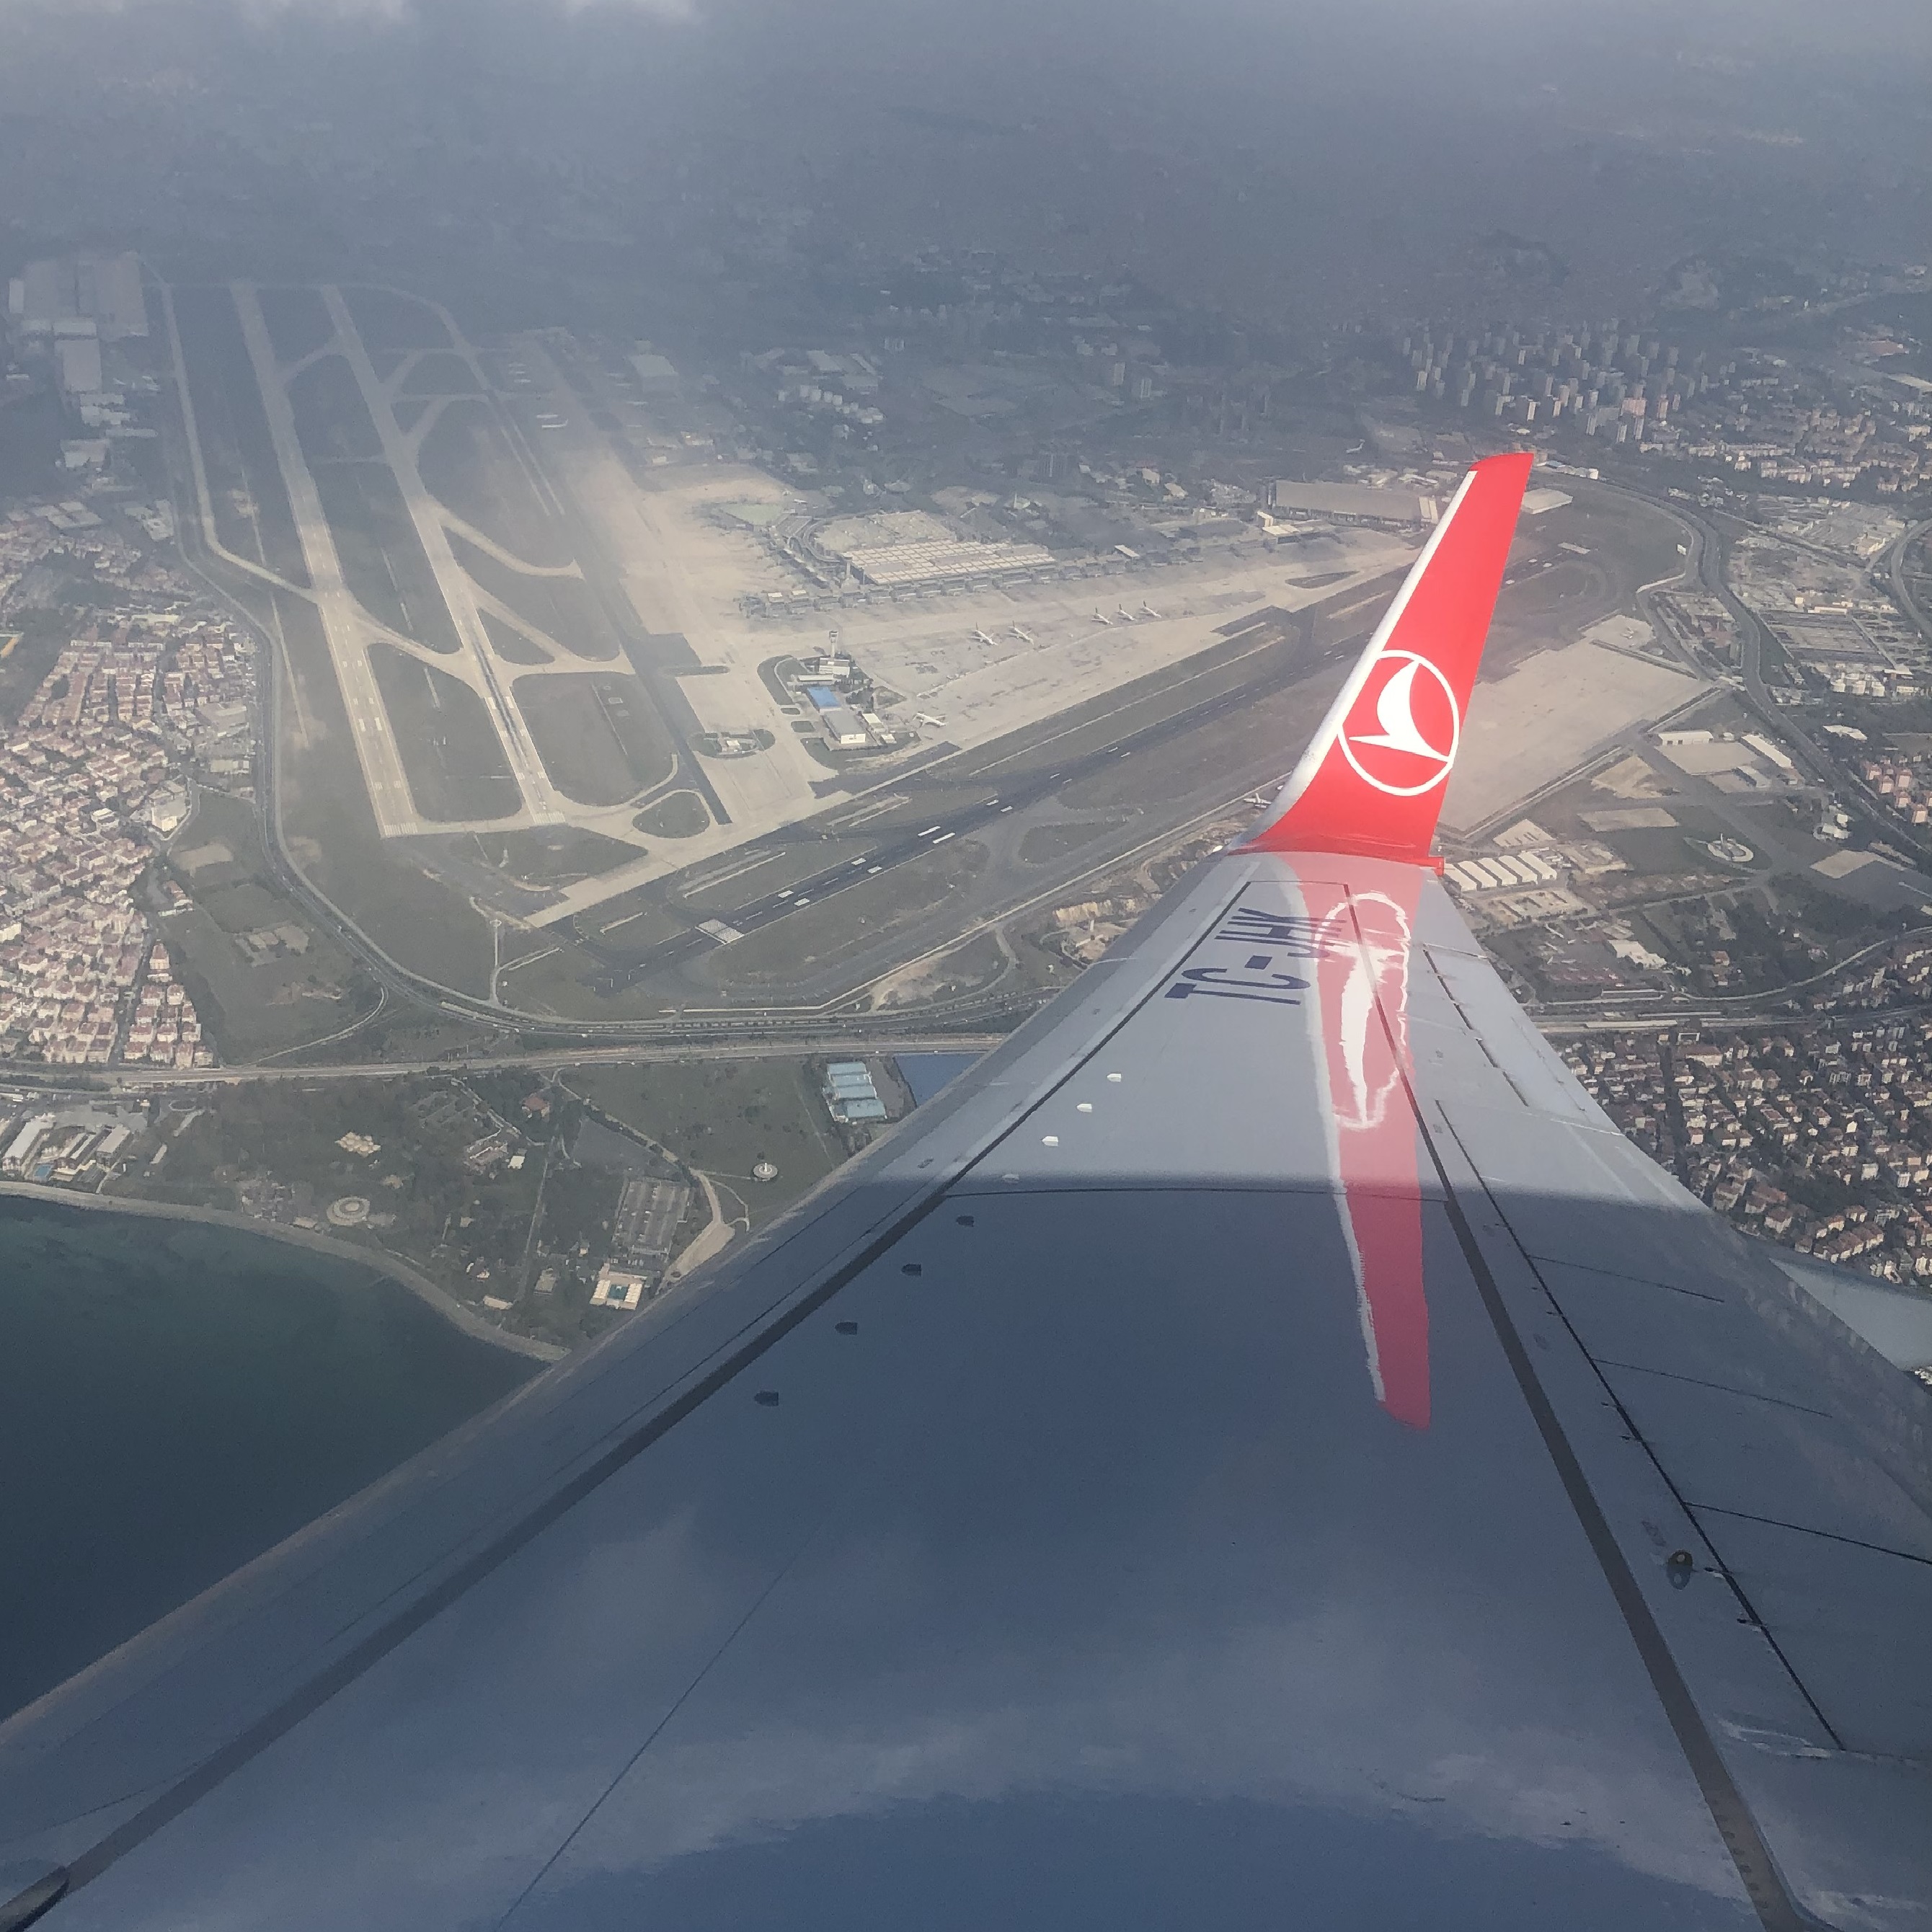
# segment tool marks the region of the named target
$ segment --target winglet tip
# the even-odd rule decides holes
[[[1525,450],[1484,458],[1472,466],[1271,812],[1244,843],[1247,850],[1320,851],[1426,865],[1485,641],[1535,454]]]

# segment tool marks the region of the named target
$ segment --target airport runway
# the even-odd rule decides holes
[[[1306,679],[1324,663],[1358,648],[1351,639],[1320,653],[1303,652],[1264,679],[1227,691],[1172,714],[1099,749],[1075,757],[1046,772],[1020,778],[962,807],[941,814],[920,830],[894,835],[860,857],[842,860],[795,884],[754,898],[621,962],[579,926],[577,937],[587,953],[608,964],[589,982],[597,993],[607,998],[704,952],[735,940],[998,821],[1052,798],[1064,788],[1132,756]],[[763,850],[790,850],[789,843],[759,840],[740,848],[748,859]]]

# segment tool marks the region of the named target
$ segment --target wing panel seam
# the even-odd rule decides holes
[[[1418,1128],[1442,1183],[1450,1223],[1517,1384],[1708,1810],[1766,1932],[1798,1932],[1820,1925],[1792,1899],[1754,1817],[1724,1761],[1546,1391],[1450,1181],[1436,1142],[1418,1108]],[[1664,1483],[1692,1521],[1695,1517],[1607,1384],[1552,1297],[1550,1304]],[[1726,1580],[1834,1745],[1844,1746],[1725,1567]],[[1510,1226],[1445,1115],[1444,1127],[1507,1232]]]

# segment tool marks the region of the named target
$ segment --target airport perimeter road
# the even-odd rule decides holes
[[[630,1045],[620,1047],[467,1054],[434,1060],[382,1061],[319,1066],[244,1065],[186,1070],[116,1069],[110,1083],[113,1091],[126,1094],[246,1083],[274,1082],[299,1084],[518,1069],[539,1072],[592,1066],[879,1057],[930,1054],[983,1055],[1004,1042],[1007,1036],[994,1032],[874,1036],[844,1034],[798,1036],[776,1040]]]

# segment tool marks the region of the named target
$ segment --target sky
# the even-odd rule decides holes
[[[1190,0],[1180,6],[1145,0],[0,0],[8,56],[0,70],[0,214],[38,246],[67,227],[167,253],[196,228],[233,236],[249,194],[291,196],[282,225],[352,249],[417,199],[420,219],[466,237],[546,196],[556,170],[597,178],[619,201],[760,206],[826,239],[901,253],[930,244],[992,248],[1042,266],[1124,266],[1150,280],[1256,313],[1310,301],[1331,314],[1424,298],[1497,234],[1528,238],[1558,256],[1576,298],[1614,302],[1616,279],[1646,286],[1675,260],[1708,249],[1827,250],[1862,260],[1925,260],[1932,244],[1932,6],[1912,0]],[[84,144],[50,123],[70,112],[90,130]],[[331,182],[350,186],[351,206],[322,208]],[[474,206],[479,158],[496,204]]]

